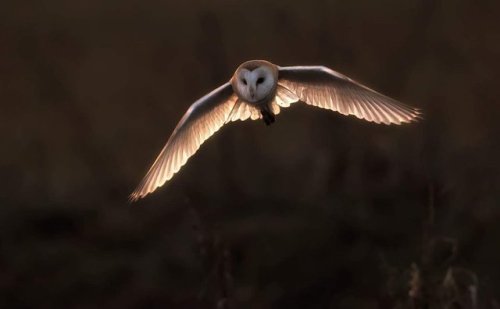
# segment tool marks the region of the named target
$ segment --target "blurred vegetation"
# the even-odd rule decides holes
[[[500,166],[498,88],[500,43],[499,2],[490,0],[329,1],[263,0],[169,1],[68,1],[0,1],[0,174],[0,308],[499,308],[500,278]],[[295,106],[282,113],[271,128],[260,122],[232,123],[217,133],[169,184],[146,199],[130,206],[126,200],[191,102],[227,80],[241,61],[264,58],[280,65],[324,64],[406,103],[423,108],[425,122],[401,127],[379,126],[311,107]]]

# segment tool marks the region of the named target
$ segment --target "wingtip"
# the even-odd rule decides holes
[[[413,108],[413,118],[409,121],[412,122],[418,122],[424,120],[424,116],[422,110],[419,108]]]
[[[420,121],[424,120],[423,113],[420,108],[412,108],[412,113],[411,111],[410,116],[405,119],[401,119],[396,122],[380,121],[375,119],[369,120],[367,121],[373,122],[377,124],[392,125],[402,125],[420,122]]]
[[[404,120],[397,124],[400,124],[398,125],[415,123],[419,122],[424,119],[423,116],[423,112],[418,108],[411,108],[411,118],[408,118]]]
[[[128,202],[131,204],[136,202],[144,196],[139,193],[134,191],[134,192],[129,195],[128,198]]]

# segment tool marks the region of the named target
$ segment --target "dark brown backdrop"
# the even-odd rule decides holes
[[[126,0],[122,1],[0,1],[0,251],[0,306],[6,308],[126,308],[130,307],[207,308],[230,306],[234,308],[397,308],[431,304],[437,308],[450,299],[471,296],[468,291],[446,298],[445,273],[451,269],[460,269],[466,279],[453,278],[455,287],[477,288],[480,305],[491,309],[500,290],[500,195],[498,79],[500,43],[497,1],[433,0],[331,1],[197,1]],[[227,80],[242,61],[262,58],[281,65],[324,64],[402,101],[422,108],[426,116],[422,123],[400,127],[379,126],[311,107],[295,106],[279,115],[276,124],[268,128],[261,122],[232,123],[218,132],[168,185],[144,200],[130,206],[126,200],[191,102]],[[451,243],[458,244],[456,253],[447,252]],[[429,246],[443,249],[442,258]]]

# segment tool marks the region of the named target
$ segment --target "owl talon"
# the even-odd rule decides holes
[[[269,111],[265,110],[261,110],[261,113],[264,121],[267,126],[268,124],[268,126],[275,122],[275,115]]]

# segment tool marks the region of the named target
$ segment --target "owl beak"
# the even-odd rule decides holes
[[[255,98],[255,89],[254,87],[250,87],[249,90],[250,97],[253,99]]]

